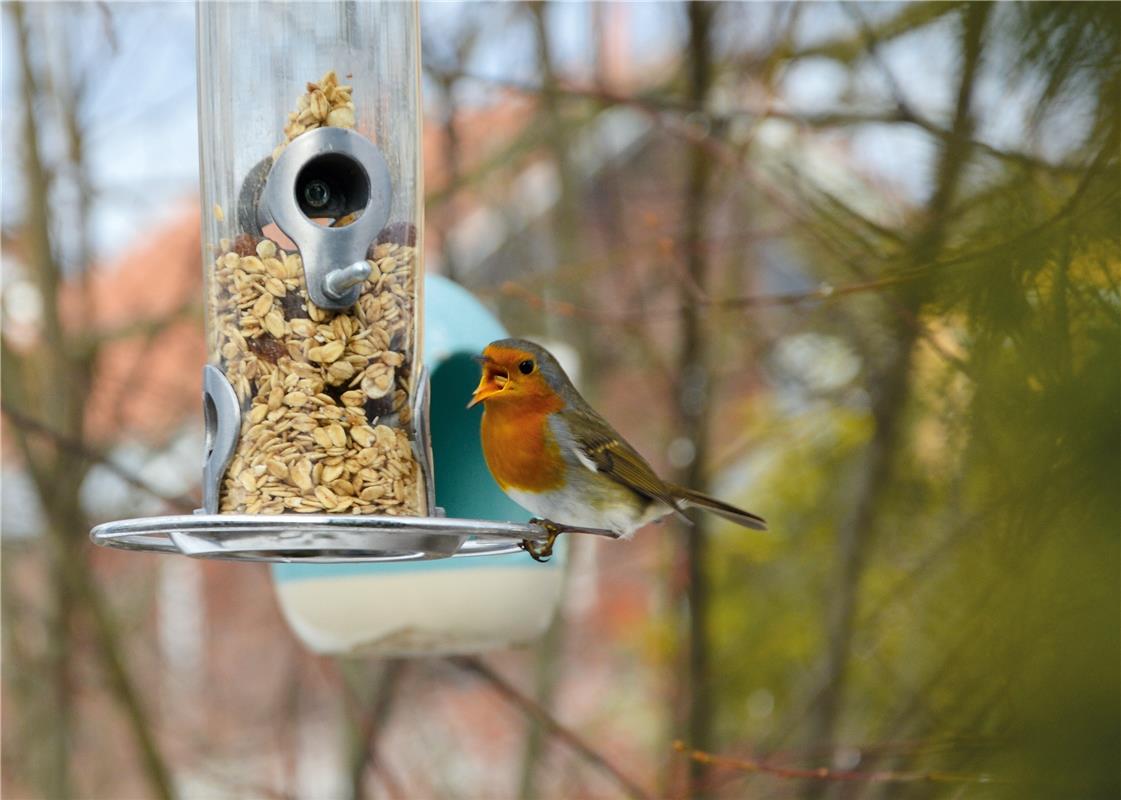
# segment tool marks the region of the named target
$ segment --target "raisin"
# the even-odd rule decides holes
[[[260,357],[274,364],[276,364],[279,358],[288,354],[284,345],[277,339],[268,333],[264,333],[260,337],[248,339],[247,342],[250,350]]]
[[[305,302],[297,293],[289,291],[281,298],[281,302],[284,314],[285,320],[301,319],[305,319],[309,318]]]
[[[412,247],[416,245],[417,233],[416,227],[412,224],[407,222],[395,222],[389,224],[379,232],[376,241],[377,244],[391,243],[401,245],[406,245]]]
[[[394,410],[392,392],[384,397],[376,399],[367,399],[364,408],[367,420],[373,423],[374,420],[391,414]]]
[[[239,256],[244,257],[252,255],[256,255],[256,246],[260,240],[247,233],[242,233],[235,238],[232,244],[232,251],[237,253]]]

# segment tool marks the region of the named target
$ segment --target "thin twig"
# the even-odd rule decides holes
[[[937,771],[907,771],[903,772],[883,771],[866,772],[833,769],[828,767],[804,768],[781,766],[757,760],[718,755],[688,748],[683,742],[678,741],[673,744],[675,750],[693,761],[719,767],[724,767],[742,772],[766,774],[786,779],[805,779],[840,782],[897,783],[929,782],[934,783],[978,784],[1003,784],[1009,781],[986,775],[974,775]]]
[[[886,108],[850,111],[837,109],[811,113],[785,110],[770,104],[757,108],[742,107],[715,112],[667,96],[651,94],[630,94],[593,86],[585,86],[569,82],[558,82],[551,90],[560,95],[589,100],[603,104],[628,106],[651,115],[670,114],[695,120],[703,119],[708,129],[723,128],[728,121],[745,118],[757,121],[775,120],[813,129],[866,125],[895,124],[912,125],[941,140],[947,140],[953,133],[917,113],[913,108],[901,103]],[[1033,154],[1003,149],[979,140],[971,140],[972,146],[994,158],[1059,173],[1082,171],[1078,165],[1051,162]],[[463,72],[459,77],[527,95],[540,95],[546,90],[536,83]]]
[[[705,298],[696,300],[698,306],[725,309],[738,309],[793,306],[814,302],[820,302],[848,295],[875,291],[916,280],[924,276],[911,272],[838,286],[823,284],[811,290],[769,294],[759,294],[725,298]],[[513,281],[507,281],[499,289],[500,293],[523,300],[533,308],[561,316],[578,318],[601,323],[617,323],[662,317],[668,318],[680,315],[681,309],[677,307],[611,313],[583,307],[567,302],[550,300]]]
[[[601,754],[578,735],[561,724],[551,714],[532,699],[524,694],[479,659],[470,655],[448,658],[449,663],[484,680],[505,699],[537,722],[550,734],[578,753],[587,761],[612,777],[629,796],[638,800],[649,800],[649,793],[612,764]]]

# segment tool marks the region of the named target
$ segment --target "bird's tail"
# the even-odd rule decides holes
[[[709,511],[744,527],[756,530],[767,530],[767,525],[764,519],[756,515],[724,502],[698,492],[682,487],[672,486],[673,495],[687,506],[693,506]]]

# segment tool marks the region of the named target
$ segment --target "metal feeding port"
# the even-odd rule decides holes
[[[370,275],[371,269],[366,260],[368,249],[389,219],[391,199],[391,180],[384,157],[370,141],[351,130],[326,127],[307,132],[292,142],[274,162],[266,183],[263,198],[267,214],[280,230],[297,245],[302,259],[310,299],[320,308],[335,310],[348,308],[358,300],[360,286]],[[325,226],[316,219],[346,220],[346,225]]]
[[[397,104],[384,91],[394,82],[350,87],[333,69],[305,87],[273,141],[222,116],[226,104],[203,101],[200,114],[207,327],[209,360],[203,371],[203,401],[206,430],[202,507],[193,515],[111,522],[92,529],[92,541],[112,548],[179,553],[196,557],[277,562],[411,561],[512,553],[524,548],[537,560],[549,552],[558,533],[569,532],[615,537],[609,532],[531,523],[449,518],[437,504],[430,432],[429,373],[421,358],[422,268],[418,138],[419,102],[412,96]],[[202,6],[200,45],[222,50],[227,23],[209,19],[242,11]],[[494,488],[484,466],[467,470],[459,464],[456,479],[480,498]],[[222,93],[228,77],[200,74],[200,98]],[[286,109],[273,107],[255,117],[283,120]],[[378,75],[369,64],[355,64],[350,75]],[[467,513],[485,516],[496,511],[483,503]],[[252,102],[268,102],[268,92],[249,92]],[[468,297],[451,314],[460,316],[474,300]],[[477,424],[459,435],[478,440]],[[356,48],[356,57],[368,57],[369,48]]]

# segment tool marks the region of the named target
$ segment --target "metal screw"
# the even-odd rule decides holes
[[[343,300],[349,290],[365,281],[371,273],[370,265],[365,260],[354,263],[344,268],[332,270],[325,276],[323,285],[324,291],[329,297],[335,300]]]
[[[307,183],[304,188],[304,197],[306,202],[313,208],[322,208],[327,205],[331,198],[331,192],[329,187],[323,180],[312,180]]]

